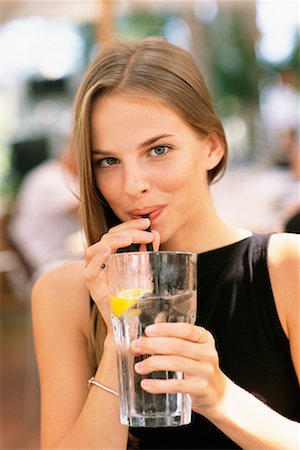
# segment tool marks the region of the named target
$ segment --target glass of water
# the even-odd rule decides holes
[[[172,427],[188,424],[191,420],[191,402],[189,394],[150,394],[141,388],[140,383],[143,378],[169,379],[173,378],[182,379],[185,375],[180,372],[157,371],[147,375],[140,375],[135,372],[134,367],[135,363],[144,359],[149,355],[135,356],[130,349],[131,341],[144,335],[145,328],[151,324],[161,322],[182,322],[195,323],[197,297],[196,288],[196,274],[197,254],[184,252],[145,252],[119,253],[108,256],[108,280],[110,295],[110,301],[116,346],[120,392],[120,423],[136,427]]]

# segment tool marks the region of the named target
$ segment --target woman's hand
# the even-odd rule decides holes
[[[132,342],[132,351],[136,354],[148,354],[152,355],[135,365],[136,372],[142,375],[146,375],[154,371],[177,371],[184,372],[185,376],[183,380],[172,379],[168,380],[154,379],[142,379],[141,386],[149,393],[190,393],[192,400],[193,410],[204,415],[208,411],[216,406],[224,396],[227,379],[219,367],[219,360],[212,335],[206,329],[186,323],[158,323],[148,326],[145,330],[146,336]]]
[[[87,287],[93,299],[97,305],[109,329],[111,329],[110,312],[108,297],[108,290],[106,272],[105,266],[108,255],[115,252],[120,248],[124,248],[134,244],[141,244],[140,249],[142,251],[146,250],[146,244],[152,242],[155,250],[158,250],[160,240],[158,232],[154,231],[150,232],[145,230],[149,227],[151,221],[147,218],[141,218],[125,222],[110,229],[107,233],[103,235],[100,241],[92,245],[87,249],[85,259],[86,265],[85,272],[85,276]]]

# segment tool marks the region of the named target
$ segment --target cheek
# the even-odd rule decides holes
[[[120,194],[121,191],[116,184],[115,180],[111,177],[101,176],[103,177],[96,176],[96,181],[98,188],[102,195],[109,204],[112,204],[117,199]]]
[[[192,164],[189,160],[188,162],[182,163],[176,167],[173,167],[172,170],[168,170],[164,171],[164,173],[160,175],[161,182],[161,186],[164,186],[166,192],[175,193],[173,194],[182,192],[189,197],[195,193],[197,196],[207,182],[207,173],[200,164]],[[188,199],[186,197],[186,202]]]

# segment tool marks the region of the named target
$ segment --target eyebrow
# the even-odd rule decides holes
[[[157,141],[163,138],[170,137],[174,137],[174,135],[170,134],[164,134],[156,136],[150,138],[143,142],[138,145],[138,148],[141,149],[145,147],[147,147],[151,145]],[[112,153],[111,151],[107,151],[99,149],[94,149],[96,150],[92,150],[92,154],[94,154],[107,155]]]
[[[138,145],[138,148],[143,148],[153,144],[154,143],[159,140],[163,138],[169,137],[173,137],[173,135],[169,134],[162,134],[148,139],[142,143]]]

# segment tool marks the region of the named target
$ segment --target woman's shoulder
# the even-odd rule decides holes
[[[33,291],[55,290],[57,294],[63,291],[69,292],[69,290],[73,291],[82,290],[86,289],[85,285],[84,274],[84,261],[72,261],[58,266],[42,274],[36,281],[33,288]]]
[[[300,237],[298,234],[282,233],[276,233],[271,236],[268,249],[268,263],[271,280],[277,291],[283,294],[287,303],[287,290],[293,291],[289,294],[293,293],[292,297],[299,299],[300,281],[299,277],[300,261]]]
[[[288,337],[289,331],[297,325],[294,323],[298,318],[300,303],[300,280],[299,276],[300,262],[300,236],[296,234],[284,233],[276,233],[271,236],[268,251],[268,264],[272,288],[279,316],[283,327]]]
[[[85,333],[88,332],[90,308],[89,303],[89,293],[85,284],[84,271],[84,261],[72,261],[59,266],[45,273],[38,278],[34,284],[32,291],[32,308],[34,316],[47,317],[55,319],[72,321],[78,325]]]
[[[291,269],[291,265],[296,267],[294,268],[299,270],[300,256],[300,235],[296,234],[288,233],[276,233],[271,235],[269,246],[269,261],[274,268],[274,269],[279,268],[282,270],[286,269],[287,270]]]

